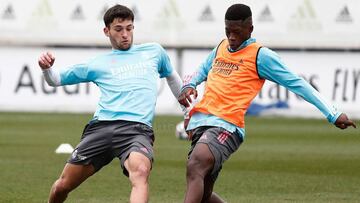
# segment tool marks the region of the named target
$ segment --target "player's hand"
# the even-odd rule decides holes
[[[183,90],[178,98],[178,100],[180,104],[186,106],[184,107],[189,107],[192,102],[191,94],[192,96],[193,94],[194,99],[196,99],[198,94],[196,89],[192,88],[193,87],[188,87]]]
[[[42,70],[43,69],[47,69],[49,68],[54,64],[55,58],[50,52],[45,52],[47,53],[43,53],[40,57],[39,56],[38,63]]]
[[[337,118],[337,119],[335,123],[333,124],[337,127],[341,129],[345,129],[350,126],[354,127],[355,129],[356,127],[355,123],[352,120],[348,119],[347,115],[343,113]]]

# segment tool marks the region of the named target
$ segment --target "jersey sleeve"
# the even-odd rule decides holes
[[[204,81],[208,80],[207,79],[208,74],[212,66],[213,60],[215,59],[216,53],[217,48],[214,48],[213,50],[208,56],[205,60],[198,68],[196,72],[192,74],[189,78],[184,81],[184,85],[182,89],[189,87],[195,88]]]
[[[89,68],[88,64],[77,64],[70,67],[62,69],[60,71],[61,85],[69,85],[76,84],[84,82],[89,82],[91,81],[89,77],[88,76]]]
[[[158,45],[159,47],[159,62],[158,71],[160,75],[160,78],[163,78],[168,76],[172,73],[173,69],[173,67],[170,61],[170,59],[164,48],[162,46]]]
[[[257,61],[258,73],[260,77],[274,82],[286,88],[292,92],[302,97],[303,99],[317,107],[325,116],[329,122],[334,123],[341,113],[333,106],[320,95],[320,93],[301,77],[289,70],[287,66],[282,62],[280,58],[276,53],[271,50],[267,48],[261,48],[258,55]]]

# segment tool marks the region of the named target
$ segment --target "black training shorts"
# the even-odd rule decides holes
[[[235,152],[240,146],[243,141],[241,137],[236,133],[231,133],[223,128],[219,127],[211,126],[202,126],[194,129],[192,132],[193,133],[192,138],[192,142],[190,151],[188,155],[190,156],[197,143],[202,143],[207,144],[210,150],[213,155],[215,160],[213,169],[211,172],[211,176],[214,182],[216,180],[219,173],[222,168],[223,163],[229,158],[231,154]]]
[[[154,134],[152,128],[142,123],[129,121],[118,120],[116,121],[100,121],[92,122],[85,126],[80,143],[77,145],[68,161],[68,163],[84,165],[92,164],[97,172],[99,170],[104,166],[111,162],[117,156],[120,160],[121,166],[125,175],[128,176],[128,171],[124,168],[124,163],[131,152],[139,152],[145,155],[153,163],[153,150]]]

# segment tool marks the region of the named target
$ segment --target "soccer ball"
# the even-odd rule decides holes
[[[184,121],[182,121],[176,125],[175,134],[176,137],[181,140],[187,140],[188,138],[188,136],[184,128]]]

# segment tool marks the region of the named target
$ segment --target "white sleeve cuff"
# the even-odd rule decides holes
[[[180,77],[176,71],[172,71],[172,72],[167,78],[166,76],[167,82],[174,96],[177,98],[180,96],[182,84],[182,81]]]
[[[60,73],[55,69],[51,67],[47,69],[43,69],[43,75],[45,80],[48,84],[49,85],[54,87],[62,85],[61,84],[61,80]]]

